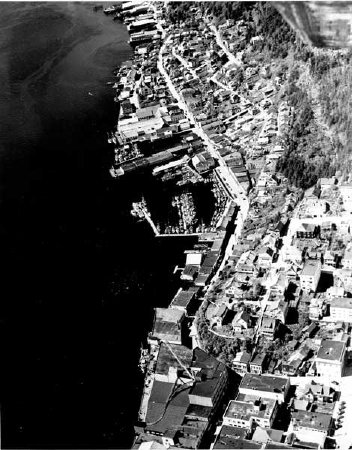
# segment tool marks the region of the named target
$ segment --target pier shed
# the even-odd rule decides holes
[[[177,309],[171,308],[155,308],[155,314],[152,332],[150,334],[148,340],[160,340],[175,344],[181,344],[182,340],[183,322],[185,317],[184,312]]]

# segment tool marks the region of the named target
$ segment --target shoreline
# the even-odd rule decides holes
[[[242,188],[236,179],[230,173],[225,163],[193,116],[187,109],[172,84],[163,66],[161,56],[167,43],[166,34],[159,20],[158,25],[161,29],[161,39],[162,43],[158,50],[157,63],[159,72],[164,78],[172,96],[190,124],[190,131],[195,134],[203,142],[204,146],[219,163],[219,167],[215,171],[217,181],[222,186],[227,197],[226,206],[218,223],[215,232],[209,233],[196,233],[163,235],[158,232],[148,212],[144,212],[144,216],[151,226],[156,236],[160,237],[169,236],[198,236],[198,242],[195,247],[202,242],[207,244],[212,243],[204,255],[217,255],[215,261],[205,274],[201,274],[202,264],[198,268],[201,275],[198,279],[187,278],[188,288],[193,288],[197,291],[195,296],[198,300],[197,311],[207,301],[206,294],[207,290],[213,286],[219,278],[219,274],[226,264],[232,249],[241,233],[244,220],[248,206],[248,200]],[[154,380],[153,370],[146,368],[151,366],[147,361],[156,361],[159,351],[159,346],[149,334],[148,342],[149,348],[141,351],[140,367],[145,374],[143,390],[137,424],[145,422],[148,404]],[[115,132],[110,135],[110,142],[122,144],[121,135]],[[197,332],[192,337],[192,349],[201,345]],[[173,308],[176,298],[185,290],[181,287],[170,303],[168,308]],[[135,90],[130,102],[135,104],[136,108],[140,106],[136,100]],[[130,65],[127,61],[116,73],[117,78],[126,65]],[[131,63],[131,71],[134,69],[136,50]],[[189,327],[196,326],[195,313]],[[137,89],[142,77],[134,85],[133,90]],[[119,101],[119,107],[122,99],[118,99],[119,90],[114,99]],[[216,250],[211,252],[211,246],[216,242]],[[111,169],[110,173],[114,178],[117,171]],[[133,155],[132,160],[138,159],[139,155]],[[119,129],[120,113],[119,113],[117,129]],[[157,10],[153,7],[155,16]]]

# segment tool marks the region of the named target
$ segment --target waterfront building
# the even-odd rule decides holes
[[[162,342],[157,357],[154,377],[156,381],[171,383],[175,383],[178,379],[180,383],[182,382],[186,383],[190,381],[190,377],[185,368],[188,368],[191,364],[193,355],[193,351],[184,345],[174,344],[166,344]]]
[[[148,341],[153,344],[159,341],[165,341],[171,344],[181,344],[183,336],[184,312],[177,309],[171,308],[155,308],[155,313],[153,326],[152,331],[149,335]]]
[[[225,365],[199,348],[194,348],[191,359],[189,352],[182,346],[162,345],[157,362],[156,371],[157,375],[153,383],[148,405],[145,423],[139,431],[139,437],[136,441],[150,440],[150,436],[155,436],[157,440],[167,447],[172,446],[183,448],[199,448],[205,435],[212,423],[213,418],[222,400],[228,385],[228,373]],[[169,364],[173,370],[168,369]]]

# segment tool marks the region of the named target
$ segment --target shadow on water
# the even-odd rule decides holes
[[[148,177],[128,178],[115,182],[107,174],[113,152],[106,143],[106,131],[113,127],[115,112],[111,92],[101,83],[110,76],[111,67],[124,60],[129,51],[125,43],[120,44],[122,59],[116,54],[113,63],[107,37],[102,38],[97,32],[98,43],[108,57],[103,68],[103,58],[99,57],[100,69],[83,77],[78,69],[71,68],[66,78],[63,72],[75,47],[47,70],[44,76],[25,86],[27,97],[23,98],[23,80],[8,69],[8,82],[13,88],[12,95],[2,111],[2,115],[11,114],[10,137],[1,136],[2,146],[1,161],[0,246],[5,264],[0,285],[1,304],[0,329],[3,346],[3,370],[1,395],[2,441],[4,448],[88,448],[129,447],[132,441],[133,424],[138,408],[141,380],[137,367],[139,346],[151,324],[153,306],[167,306],[178,283],[172,276],[173,265],[183,261],[183,250],[191,244],[189,240],[156,240],[146,224],[136,223],[130,214],[131,202],[140,196],[143,189],[148,189]],[[21,109],[27,100],[28,115],[35,114],[38,127],[33,133],[30,126],[23,132]],[[79,9],[79,18],[93,27],[91,13],[84,9]],[[93,98],[85,97],[87,86],[97,89]],[[117,28],[122,43],[127,31]],[[70,10],[76,22],[77,11],[70,5]],[[46,12],[35,5],[37,16]],[[50,44],[45,50],[52,54]],[[23,44],[36,46],[34,41]],[[92,58],[97,58],[97,52],[92,52]],[[16,51],[7,47],[7,53]]]

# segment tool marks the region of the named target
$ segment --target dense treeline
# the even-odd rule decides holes
[[[294,84],[289,84],[287,94],[289,102],[294,108],[294,113],[292,122],[285,144],[286,151],[279,161],[277,168],[287,177],[290,182],[300,188],[307,189],[316,183],[320,177],[325,177],[333,175],[335,171],[335,167],[331,164],[330,160],[333,150],[331,142],[320,130],[316,123],[311,104],[307,96],[307,92],[300,89]]]
[[[352,135],[351,95],[352,85],[352,52],[341,52],[324,49],[315,49],[305,44],[283,19],[271,2],[233,2],[169,2],[169,19],[173,22],[185,20],[190,13],[190,8],[199,7],[203,15],[218,25],[229,19],[243,20],[247,27],[246,39],[240,43],[239,50],[246,48],[245,61],[256,60],[260,65],[267,64],[271,66],[274,75],[286,74],[287,81],[280,94],[294,109],[291,129],[285,141],[285,153],[278,163],[278,169],[289,179],[290,183],[302,188],[307,188],[313,185],[318,178],[332,175],[338,169],[347,171],[352,168],[350,143]],[[252,36],[263,36],[263,41],[257,42],[255,51],[250,44]],[[306,83],[300,82],[306,77]]]

